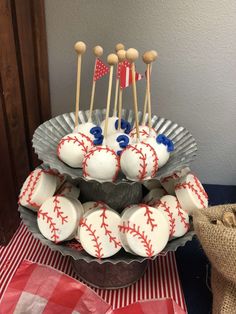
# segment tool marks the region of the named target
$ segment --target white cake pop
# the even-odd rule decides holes
[[[112,209],[109,206],[102,201],[88,201],[90,202],[86,202],[82,204],[84,212],[85,213],[86,213],[91,210],[97,208],[105,210],[103,209],[107,208],[105,209]],[[78,226],[77,233],[75,237],[75,238],[79,243],[80,241],[80,226]]]
[[[121,168],[123,172],[129,180],[134,181],[143,181],[151,178],[155,176],[158,169],[158,160],[157,155],[155,151],[152,146],[147,143],[142,142],[140,143],[130,145],[122,152],[120,160]]]
[[[115,151],[119,156],[123,150],[129,145],[130,141],[130,137],[127,135],[123,133],[119,132],[120,133],[114,133],[109,135],[105,140],[105,144],[110,148]]]
[[[168,176],[164,177],[161,178],[160,182],[161,184],[168,193],[168,194],[173,195],[175,195],[175,185],[179,182],[180,178],[181,178],[190,172],[190,168],[186,167],[182,169],[182,170],[174,172],[174,173]]]
[[[169,238],[169,226],[168,221],[162,211],[156,209],[144,204],[140,204],[125,209],[122,214],[121,221],[120,226],[119,224],[120,238],[121,242],[125,250],[129,252],[140,256],[147,257],[151,257],[157,254],[163,250],[167,243]]]
[[[208,206],[208,196],[201,183],[195,175],[191,173],[189,173],[184,177],[180,179],[180,180],[175,187],[175,191],[177,198],[180,203],[182,208],[190,215],[192,215],[195,210],[200,209],[207,208]]]
[[[53,175],[47,173],[47,170],[39,169],[35,169],[37,170],[32,171],[25,181],[21,189],[18,201],[19,204],[35,211],[39,209],[39,208],[47,198],[52,197],[56,190],[57,186],[57,177]]]
[[[85,156],[83,162],[83,175],[86,179],[91,180],[96,180],[100,182],[108,182],[115,181],[117,177],[118,173],[120,169],[120,162],[118,157],[115,151],[106,146],[98,146],[92,148]]]
[[[121,119],[121,127],[119,131],[118,128],[118,121],[119,121],[118,117],[113,117],[115,116],[108,118],[108,125],[107,134],[108,136],[115,133],[119,132],[122,133],[129,134],[131,130],[131,126],[129,122],[123,119]],[[103,132],[104,132],[105,124],[105,120],[103,120],[100,126]]]
[[[162,197],[159,201],[154,207],[162,211],[166,216],[169,222],[169,225],[170,239],[180,237],[182,236],[188,231],[189,227],[189,217],[187,213],[187,212],[182,209],[180,204],[175,196],[169,195],[167,195]]]
[[[170,156],[170,154],[174,149],[174,147],[173,142],[164,135],[162,134],[160,134],[156,137],[158,138],[154,138],[148,137],[145,141],[145,143],[149,143],[154,149],[157,155],[158,159],[158,167],[160,168],[164,166],[168,161]]]
[[[37,222],[40,231],[44,237],[56,243],[63,241],[72,239],[75,235],[77,230],[78,223],[83,214],[83,209],[82,205],[78,200],[71,198],[60,196],[59,195],[49,198],[43,203],[38,212]]]
[[[100,259],[109,257],[115,255],[122,247],[120,242],[119,235],[118,225],[120,222],[120,216],[113,210],[104,206],[105,207],[92,209],[86,213],[84,215],[79,224],[79,236],[81,244],[85,251],[89,254]]]
[[[70,133],[72,134],[68,134],[61,139],[58,145],[57,152],[57,154],[58,158],[71,167],[76,168],[81,168],[84,157],[87,152],[94,146],[92,141],[89,137],[82,133]]]
[[[141,141],[145,140],[149,137],[154,137],[154,139],[157,135],[156,132],[154,128],[151,128],[150,133],[149,135],[149,127],[145,125],[140,125],[139,128],[139,133],[140,139]],[[134,128],[130,131],[129,135],[131,139],[135,142],[137,138],[136,128]]]
[[[94,140],[94,136],[90,132],[92,128],[96,127],[97,126],[93,123],[91,122],[88,122],[80,124],[75,128],[74,133],[82,133],[89,137],[92,141]]]

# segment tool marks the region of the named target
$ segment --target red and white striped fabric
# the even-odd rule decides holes
[[[111,305],[113,309],[123,307],[140,300],[146,300],[160,298],[172,298],[182,309],[186,311],[186,307],[179,279],[174,252],[170,252],[165,256],[160,256],[154,261],[149,261],[149,266],[144,276],[137,282],[129,287],[115,290],[106,290],[95,288],[92,289],[109,304]],[[51,266],[77,279],[78,278],[71,265],[70,257],[65,257],[59,252],[52,251],[49,247],[42,245],[40,241],[34,238],[32,234],[28,230],[22,223],[10,242],[6,247],[0,247],[0,301],[8,284],[11,280],[16,270],[20,264],[25,259],[42,264]]]
[[[123,89],[127,87],[132,84],[132,72],[131,68],[123,65],[121,66],[120,79],[120,87]],[[143,77],[142,75],[136,72],[135,75],[135,80],[137,81],[142,79]]]
[[[96,60],[96,64],[94,74],[93,80],[95,81],[101,78],[107,74],[109,73],[109,67],[98,58]]]

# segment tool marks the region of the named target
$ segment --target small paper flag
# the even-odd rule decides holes
[[[93,80],[95,81],[101,78],[107,74],[109,73],[109,67],[105,64],[99,59],[97,57],[96,61],[96,65],[94,73],[94,77]]]
[[[132,84],[132,70],[128,67],[123,65],[121,68],[120,77],[120,87],[123,89],[127,87]],[[143,77],[142,75],[136,72],[135,75],[135,80],[137,81],[142,79]]]
[[[118,64],[117,73],[117,78],[120,78],[120,74],[122,66],[125,66],[131,68],[131,63],[129,61],[125,60],[126,61],[121,62]]]

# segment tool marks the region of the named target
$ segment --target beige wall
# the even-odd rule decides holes
[[[113,50],[116,43],[121,41],[130,47],[135,47],[142,53],[148,49],[156,49],[159,53],[160,57],[153,70],[152,89],[152,100],[154,113],[172,120],[188,128],[197,140],[199,148],[198,157],[192,167],[204,182],[211,183],[236,184],[236,1],[198,0],[150,0],[146,1],[136,0],[46,0],[46,16],[48,40],[50,80],[52,111],[55,115],[73,110],[75,95],[76,57],[73,49],[74,41],[83,40],[87,43],[88,50],[83,61],[81,104],[82,108],[87,108],[90,96],[93,64],[94,59],[91,52],[93,46],[99,44],[103,46],[106,55]],[[106,99],[107,79],[99,80],[95,102],[96,106],[103,107]],[[144,83],[139,82],[139,95],[140,107],[143,103]],[[126,107],[131,105],[131,91],[129,90],[124,100]],[[141,62],[137,65],[139,71],[144,72],[144,66]]]

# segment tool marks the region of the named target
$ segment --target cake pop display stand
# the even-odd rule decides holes
[[[74,169],[68,166],[58,159],[57,154],[57,146],[61,138],[73,131],[75,118],[74,113],[67,113],[51,119],[38,127],[33,136],[33,146],[37,155],[44,163],[47,166],[71,177],[75,183],[79,186],[81,191],[80,198],[81,202],[90,201],[103,201],[119,213],[128,205],[140,203],[143,197],[142,188],[142,184],[138,182],[132,182],[126,179],[121,172],[115,182],[100,183],[94,180],[87,181],[83,178],[82,169]],[[61,254],[70,256],[75,271],[81,279],[93,286],[106,289],[114,289],[127,286],[138,280],[145,273],[148,258],[132,255],[126,252],[122,248],[114,257],[103,259],[98,259],[87,254],[79,245],[75,240],[58,244],[56,244],[44,238],[40,232],[37,225],[36,214],[29,210],[20,206],[19,209],[23,221],[36,238],[40,239],[43,244],[47,245],[53,250],[60,251]],[[159,170],[155,179],[159,179],[185,167],[196,157],[197,145],[195,140],[189,132],[183,127],[169,120],[155,116],[152,116],[152,126],[158,134],[164,134],[172,140],[175,146],[175,150],[171,155],[168,163]],[[188,241],[192,239],[194,232],[192,229],[182,237],[169,242],[161,254],[170,251],[175,251],[179,246],[183,246]],[[105,117],[106,109],[93,111],[92,121],[99,126]],[[129,122],[133,128],[134,122],[134,115],[132,110],[122,110],[122,118]],[[88,121],[89,111],[79,111],[79,123],[84,123]],[[140,111],[138,114],[140,124],[143,118]],[[156,259],[155,255],[152,259]]]

